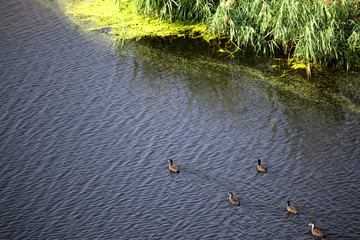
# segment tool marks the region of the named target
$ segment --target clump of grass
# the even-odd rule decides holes
[[[299,59],[305,62],[309,74],[311,65],[336,66],[345,65],[348,69],[352,63],[359,63],[360,59],[360,3],[356,0],[239,0],[222,0],[218,1],[212,0],[136,0],[139,13],[155,15],[162,20],[166,19],[170,21],[179,20],[187,20],[203,22],[208,26],[208,31],[215,35],[226,35],[237,48],[250,49],[266,54],[273,55],[281,50],[288,59]]]
[[[215,5],[215,2],[212,0],[137,0],[137,4],[139,13],[154,15],[160,18],[160,20],[166,19],[170,21],[176,20],[187,21],[189,20],[194,21],[194,20],[201,21],[206,21],[207,17],[211,16]]]
[[[348,65],[352,61],[358,61],[360,43],[359,40],[359,21],[355,16],[359,14],[357,9],[353,12],[355,7],[352,2],[339,0],[339,2],[331,1],[328,5],[324,1],[274,0],[244,0],[235,5],[228,7],[219,7],[214,15],[209,28],[227,33],[232,41],[239,47],[250,47],[256,50],[265,53],[274,54],[275,50],[280,50],[284,52],[288,58],[297,58],[303,60],[308,63],[308,71],[310,67],[310,63],[323,65],[345,63]],[[228,20],[224,22],[224,16]]]

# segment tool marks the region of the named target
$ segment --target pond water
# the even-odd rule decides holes
[[[178,41],[168,42],[147,40],[129,43],[126,54],[119,54],[89,38],[59,14],[56,3],[44,1],[5,0],[0,7],[0,174],[0,239],[260,239],[313,239],[308,224],[311,220],[327,234],[327,239],[360,239],[360,147],[360,116],[358,112],[319,95],[319,102],[271,84],[266,80],[274,74],[267,64],[260,61],[244,63],[219,57],[212,50],[198,42]],[[169,157],[180,169],[180,174],[172,174],[167,170]],[[300,215],[291,215],[286,212],[286,200],[299,209]],[[268,174],[259,174],[256,169],[258,157],[268,168]],[[230,190],[240,201],[240,207],[229,204],[227,194]]]

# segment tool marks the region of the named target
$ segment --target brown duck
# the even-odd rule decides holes
[[[230,203],[231,203],[235,205],[240,206],[240,203],[238,199],[233,197],[233,194],[234,193],[230,192],[227,194],[229,195],[229,199]]]
[[[170,171],[174,173],[179,173],[180,172],[178,167],[174,165],[173,166],[173,161],[174,160],[170,159],[167,161],[169,162],[169,166],[168,166]]]
[[[312,235],[316,236],[317,237],[326,237],[323,231],[319,229],[315,229],[315,224],[312,222],[311,222],[307,225],[311,226],[311,231]]]
[[[291,206],[289,201],[287,201],[287,211],[293,214],[298,214],[298,210],[293,206]]]
[[[261,160],[259,158],[258,161],[257,169],[259,172],[266,173],[267,171],[267,167],[265,165],[261,164]]]

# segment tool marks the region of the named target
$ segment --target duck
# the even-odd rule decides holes
[[[311,231],[312,235],[316,236],[317,237],[326,237],[323,231],[319,229],[315,229],[315,224],[312,222],[311,222],[307,225],[311,226]]]
[[[173,166],[173,161],[174,160],[170,159],[167,161],[169,162],[169,166],[168,166],[170,171],[174,173],[179,173],[180,172],[178,167],[174,165]]]
[[[227,194],[229,195],[229,199],[230,203],[231,203],[235,205],[240,206],[240,203],[238,199],[233,197],[233,194],[234,193],[230,192]]]
[[[290,202],[288,200],[287,203],[287,211],[293,214],[298,214],[298,211],[294,206],[290,206]]]
[[[261,160],[259,158],[258,161],[257,169],[259,172],[266,173],[267,171],[267,167],[266,166],[261,164]]]

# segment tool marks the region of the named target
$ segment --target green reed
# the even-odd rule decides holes
[[[189,20],[194,21],[204,21],[207,17],[211,16],[212,9],[216,4],[211,0],[137,0],[137,4],[139,13],[154,15],[160,18],[160,20],[166,19],[170,21],[177,20],[185,21]]]
[[[289,60],[295,58],[307,62],[310,69],[310,64],[319,64],[323,66],[344,64],[349,68],[351,63],[359,64],[360,60],[360,3],[356,0],[241,0],[223,0],[219,1],[211,0],[137,0],[138,11],[141,13],[154,15],[163,20],[174,21],[174,20],[202,22],[208,26],[208,31],[220,36],[226,35],[234,45],[241,49],[251,49],[266,54],[273,55],[278,52],[283,52]]]

